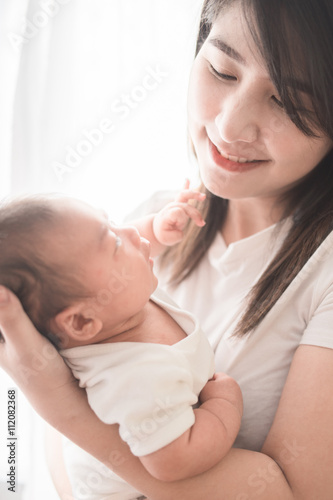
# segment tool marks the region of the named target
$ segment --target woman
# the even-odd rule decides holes
[[[333,336],[330,330],[333,316],[332,231],[333,195],[332,110],[333,66],[333,6],[329,0],[206,0],[201,20],[197,54],[191,77],[189,93],[189,131],[207,195],[206,226],[198,235],[191,225],[182,245],[166,254],[161,264],[160,276],[175,300],[198,316],[215,350],[217,369],[227,372],[239,382],[244,396],[244,419],[235,446],[223,461],[206,473],[188,480],[165,484],[149,476],[121,441],[116,428],[99,422],[87,405],[84,392],[80,391],[62,361],[27,320],[15,298],[2,290],[0,317],[5,342],[1,347],[1,363],[22,388],[38,412],[62,432],[131,483],[151,500],[187,499],[232,500],[264,499],[327,500],[333,498],[333,400],[331,386],[333,379]],[[34,367],[37,354],[49,360],[40,372]]]

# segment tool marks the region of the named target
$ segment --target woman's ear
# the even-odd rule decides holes
[[[60,335],[64,334],[74,341],[84,344],[90,343],[91,340],[102,330],[103,324],[101,320],[97,317],[95,312],[92,308],[88,307],[86,303],[82,302],[83,303],[78,303],[68,307],[56,315],[53,321],[54,321],[56,328]]]

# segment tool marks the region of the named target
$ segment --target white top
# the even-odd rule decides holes
[[[208,379],[213,376],[215,369],[213,352],[206,337],[202,332],[196,318],[173,304],[162,290],[157,290],[151,299],[168,312],[188,335],[178,343],[170,345],[136,342],[123,342],[96,344],[62,350],[61,354],[65,359],[82,387],[86,389],[89,403],[93,410],[102,421],[109,424],[118,423],[121,438],[129,445],[133,454],[137,456],[147,455],[167,445],[179,437],[194,424],[194,413],[192,407],[198,400],[198,396]]]
[[[216,371],[222,371],[233,377],[240,384],[244,400],[244,412],[241,428],[235,443],[236,447],[259,451],[272,424],[293,356],[300,343],[333,348],[333,232],[329,235],[255,331],[240,339],[231,336],[245,306],[244,299],[277,251],[286,236],[290,224],[287,220],[278,232],[278,226],[273,226],[250,237],[227,246],[220,232],[197,269],[184,281],[176,287],[167,286],[166,281],[170,274],[155,267],[161,285],[180,306],[196,315],[215,352]]]

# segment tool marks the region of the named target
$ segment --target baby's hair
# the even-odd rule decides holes
[[[10,289],[20,300],[24,309],[37,329],[58,348],[59,339],[55,333],[51,331],[50,320],[67,307],[75,300],[87,296],[84,292],[84,288],[73,275],[73,270],[69,267],[56,265],[49,256],[47,250],[50,246],[47,239],[52,237],[53,230],[60,226],[64,216],[55,209],[52,196],[29,196],[3,202],[0,206],[0,284]]]

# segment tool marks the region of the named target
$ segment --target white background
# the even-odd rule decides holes
[[[1,0],[0,11],[0,110],[0,197],[43,191],[60,192],[77,197],[107,210],[113,220],[119,221],[156,190],[181,188],[185,177],[196,178],[196,169],[189,164],[187,140],[186,111],[187,84],[194,53],[197,28],[202,0],[53,0],[53,11],[50,6],[51,0]],[[43,423],[30,409],[23,395],[18,393],[18,477],[24,488],[23,499],[28,500],[57,499],[46,471],[43,447]],[[14,384],[0,371],[0,481],[5,481],[8,470],[6,445],[7,423],[7,390]],[[75,167],[60,175],[55,173],[55,165],[66,164],[66,154],[77,151]],[[113,123],[113,132],[95,136],[95,145],[86,137],[106,120]],[[159,77],[146,76],[158,73]],[[0,489],[1,499],[6,498]],[[19,498],[11,493],[10,498]]]

